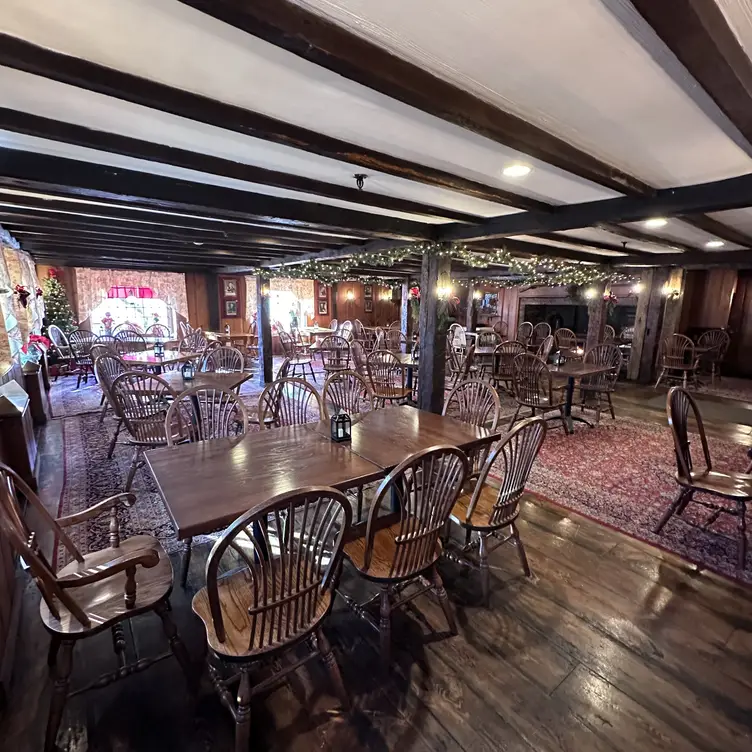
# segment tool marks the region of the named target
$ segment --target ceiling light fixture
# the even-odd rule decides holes
[[[502,173],[505,177],[514,178],[521,178],[529,175],[532,170],[531,166],[520,163],[513,163],[503,167]]]
[[[716,239],[709,241],[705,243],[705,247],[711,249],[719,248],[725,245],[724,241]]]
[[[193,241],[193,244],[196,246],[203,246],[204,243],[203,242]]]
[[[649,219],[644,222],[644,226],[649,229],[656,229],[661,228],[667,225],[668,221],[666,218],[659,217]]]

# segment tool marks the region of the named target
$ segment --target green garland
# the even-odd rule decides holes
[[[325,284],[350,281],[391,286],[400,284],[404,279],[391,275],[361,275],[352,270],[362,265],[390,267],[412,256],[430,254],[445,258],[458,259],[467,266],[474,268],[487,268],[493,265],[502,265],[507,267],[504,277],[498,279],[486,278],[460,281],[460,284],[493,283],[502,286],[558,286],[583,285],[601,281],[613,283],[633,281],[633,277],[617,271],[607,265],[582,262],[573,262],[545,256],[534,256],[530,258],[518,258],[505,249],[497,249],[484,253],[474,251],[459,243],[441,243],[427,241],[379,251],[366,251],[355,253],[350,257],[337,262],[312,260],[284,267],[256,269],[256,273],[268,277],[281,277],[301,279],[313,279]]]

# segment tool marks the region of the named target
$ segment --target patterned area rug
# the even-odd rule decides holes
[[[701,387],[698,391],[717,396],[737,400],[748,403],[752,403],[752,380],[748,379],[728,377],[723,377],[722,379],[718,379],[714,385],[708,383]],[[709,377],[703,377],[708,379],[709,383]]]
[[[748,554],[747,570],[742,575],[736,572],[736,520],[724,515],[711,528],[731,535],[734,540],[730,541],[691,527],[673,517],[665,526],[660,536],[652,532],[664,511],[676,497],[678,490],[674,477],[676,470],[671,433],[668,427],[621,417],[615,423],[608,419],[592,430],[579,423],[573,436],[567,437],[559,430],[549,432],[532,472],[528,488],[534,494],[636,538],[679,555],[691,562],[752,585],[752,563]],[[748,463],[744,447],[728,441],[708,440],[715,469],[743,471]],[[710,512],[690,503],[684,516],[697,523],[704,522]],[[699,437],[695,437],[693,448],[699,448]]]

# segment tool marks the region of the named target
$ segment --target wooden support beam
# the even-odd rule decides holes
[[[257,323],[258,344],[259,384],[269,384],[273,379],[273,359],[269,286],[270,280],[257,274],[256,279]]]
[[[666,285],[668,289],[677,293],[665,298],[663,315],[660,334],[658,339],[659,343],[663,342],[666,338],[679,331],[679,324],[685,300],[685,287],[687,276],[684,270],[679,268],[670,270]]]
[[[478,222],[481,217],[467,213],[358,189],[354,184],[350,187],[264,168],[253,165],[107,132],[0,107],[0,129],[153,162],[172,165],[204,173],[276,187],[388,210],[448,219],[463,222]]]
[[[405,278],[401,285],[400,321],[400,329],[403,335],[409,340],[411,335],[410,328],[410,307],[409,288],[410,290],[409,278]]]
[[[420,287],[421,293],[419,324],[420,353],[418,393],[418,408],[440,414],[443,410],[445,381],[447,324],[445,318],[441,316],[442,308],[447,304],[438,297],[438,288],[448,286],[451,268],[450,259],[424,253],[422,262],[421,281]]]
[[[477,317],[476,302],[474,296],[475,292],[475,288],[473,284],[468,284],[466,290],[466,309],[465,326],[468,331],[474,331],[476,323]]]
[[[479,198],[521,208],[535,208],[541,206],[541,202],[498,188],[345,141],[320,134],[302,127],[233,105],[51,50],[7,34],[0,34],[0,65],[9,67],[199,122],[355,165],[368,170],[380,172],[438,187],[450,189]]]
[[[67,196],[113,199],[123,203],[170,211],[207,213],[230,219],[247,219],[308,228],[327,229],[332,228],[363,229],[401,240],[412,240],[429,237],[433,233],[430,225],[381,215],[328,206],[312,202],[281,198],[213,185],[188,181],[59,157],[3,148],[0,152],[0,185],[43,192],[53,189]]]
[[[607,307],[604,297],[606,286],[604,282],[597,282],[591,286],[595,293],[592,298],[588,301],[588,325],[585,349],[586,351],[598,344],[604,342],[604,334],[607,315]]]
[[[669,278],[669,269],[652,268],[644,271],[641,281],[642,287],[638,300],[635,322],[635,328],[627,374],[629,379],[644,383],[650,383],[653,377],[661,329],[665,297],[662,291]]]

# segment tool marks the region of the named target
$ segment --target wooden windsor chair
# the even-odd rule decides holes
[[[178,324],[178,330],[180,339],[183,339],[193,332],[194,330],[188,321],[181,320]]]
[[[544,338],[538,347],[535,355],[544,362],[547,362],[554,345],[554,336],[550,334]]]
[[[726,355],[731,340],[729,335],[724,329],[714,329],[705,332],[697,339],[697,349],[701,351],[698,355],[698,367],[710,367],[711,375],[711,384],[714,384],[716,375],[720,378],[720,366]]]
[[[365,535],[350,541],[344,547],[345,554],[360,576],[380,586],[379,594],[365,603],[358,605],[349,595],[342,594],[345,601],[359,615],[368,620],[379,631],[382,662],[389,664],[391,648],[391,614],[394,609],[430,590],[437,596],[452,633],[456,633],[455,618],[436,565],[442,551],[440,534],[459,495],[468,473],[468,460],[460,450],[451,446],[437,446],[414,454],[399,464],[379,486],[370,509]],[[377,598],[379,602],[379,621],[372,621],[367,609]],[[417,591],[405,596],[406,587],[415,584],[421,585]]]
[[[579,388],[580,392],[580,405],[582,409],[586,407],[593,407],[593,400],[595,400],[596,424],[600,422],[600,416],[602,400],[605,396],[612,419],[615,420],[615,414],[611,396],[615,390],[618,378],[623,362],[623,357],[617,344],[604,344],[593,345],[585,354],[584,362],[600,366],[608,366],[610,370],[602,373],[585,376],[580,380]]]
[[[106,351],[100,354],[94,356],[94,375],[102,391],[102,408],[99,419],[99,423],[102,424],[108,408],[113,407],[112,395],[111,392],[112,384],[117,377],[128,370],[128,367],[123,360],[109,351]],[[117,434],[119,433],[121,420],[119,418],[112,446],[114,449],[114,443],[117,439]],[[111,456],[111,450],[108,454],[109,459]]]
[[[679,494],[667,509],[654,529],[657,535],[673,516],[689,525],[728,540],[728,536],[710,529],[711,525],[722,515],[736,517],[738,529],[736,566],[739,571],[745,569],[747,548],[746,527],[746,506],[752,499],[752,474],[714,471],[701,414],[694,399],[684,388],[676,386],[669,390],[667,398],[667,415],[673,438],[677,470],[675,478],[680,487]],[[683,514],[690,501],[711,511],[710,515],[702,526],[688,519]],[[700,438],[701,454],[696,463],[692,453],[688,426],[690,414],[694,420]],[[723,499],[725,503],[719,504],[707,500],[707,496]],[[695,498],[696,493],[702,494],[700,499]]]
[[[200,327],[190,332],[179,341],[178,348],[179,353],[190,353],[203,354],[209,343]]]
[[[107,334],[95,336],[92,347],[92,353],[94,347],[102,347],[117,355],[119,342],[116,336]]]
[[[204,357],[201,369],[202,371],[216,373],[241,373],[244,371],[245,363],[244,357],[241,351],[233,347],[225,346],[220,346],[212,350],[207,351]]]
[[[499,397],[494,388],[486,381],[479,379],[470,379],[460,383],[451,390],[444,405],[442,415],[454,418],[462,422],[485,428],[492,432],[496,430],[501,416],[501,405]],[[490,443],[471,450],[466,453],[470,464],[470,472],[469,477],[475,477],[480,471],[491,448]]]
[[[324,406],[320,395],[310,383],[302,379],[293,377],[279,379],[266,387],[259,397],[258,415],[260,424],[267,428],[297,425],[319,422],[324,419],[325,413]]]
[[[499,335],[503,342],[507,338],[508,334],[508,326],[506,322],[500,320],[493,323],[493,328]]]
[[[291,367],[290,360],[285,358],[280,365],[273,383],[282,379],[291,377]],[[246,406],[248,416],[249,424],[255,426],[259,425],[258,401],[256,404],[251,406]],[[274,422],[271,413],[267,413],[265,420],[267,427],[272,427]]]
[[[394,353],[388,350],[376,350],[367,356],[368,377],[376,405],[385,406],[387,401],[391,403],[409,399],[411,395],[411,389],[405,385],[405,372],[399,359]]]
[[[653,388],[658,387],[664,378],[682,381],[682,386],[686,389],[689,379],[696,386],[698,361],[691,339],[681,334],[673,334],[661,342],[659,360],[661,371]]]
[[[119,494],[105,499],[82,511],[55,520],[35,492],[9,467],[0,464],[0,532],[27,565],[42,596],[39,607],[41,620],[51,639],[48,660],[53,676],[53,688],[45,735],[44,752],[53,752],[67,698],[111,683],[116,680],[147,668],[165,657],[141,658],[136,664],[126,662],[126,633],[121,623],[141,614],[153,612],[159,617],[172,653],[180,664],[191,687],[195,687],[195,678],[188,655],[170,615],[170,597],[173,581],[173,572],[169,557],[155,538],[143,534],[121,540],[118,513],[119,508],[132,506],[136,500],[132,494]],[[70,694],[74,648],[78,643],[106,630],[112,630],[113,645],[117,658],[117,668],[103,675],[85,687]],[[66,531],[71,527],[103,516],[109,516],[109,547],[85,553],[78,549]],[[39,540],[42,529],[53,534],[55,542],[65,549],[72,561],[58,571],[40,549]],[[30,529],[18,504],[18,496],[23,496],[35,512],[35,531]]]
[[[165,418],[170,405],[178,396],[166,381],[158,376],[141,371],[126,371],[114,380],[111,391],[115,411],[122,416],[124,426],[129,435],[128,443],[134,447],[134,454],[126,482],[126,491],[130,489],[137,470],[143,463],[143,453],[145,449],[167,446],[168,440],[165,430]]]
[[[88,378],[89,374],[93,374],[93,361],[91,355],[91,348],[95,341],[96,337],[93,332],[86,330],[79,329],[70,333],[69,338],[69,342],[72,356],[75,364],[78,377],[76,387],[78,389],[83,379],[84,384],[88,383]]]
[[[527,349],[533,334],[534,326],[531,322],[523,321],[518,327],[516,340],[522,343]]]
[[[339,335],[328,335],[321,340],[319,348],[319,352],[321,356],[323,368],[327,376],[338,371],[345,371],[350,369],[351,365],[351,344],[346,338]]]
[[[494,369],[492,375],[492,381],[498,389],[500,385],[509,395],[513,393],[512,385],[514,373],[513,365],[515,357],[520,354],[525,354],[527,350],[524,344],[515,340],[500,343],[495,349],[493,359]]]
[[[141,334],[131,329],[125,329],[118,332],[115,336],[118,346],[118,355],[141,352],[145,352],[147,348],[145,337]]]
[[[48,335],[59,357],[59,361],[55,377],[56,382],[62,371],[70,373],[74,363],[72,351],[67,337],[60,327],[52,323],[48,328]]]
[[[537,350],[546,338],[551,335],[551,328],[549,324],[545,322],[539,322],[534,327],[531,336],[529,346]]]
[[[384,331],[384,347],[388,350],[395,353],[402,352],[403,347],[406,343],[406,340],[400,329],[390,328]]]
[[[554,334],[555,344],[560,354],[567,360],[580,360],[583,356],[585,352],[579,352],[576,333],[570,329],[564,328],[558,328]]]
[[[616,333],[614,327],[610,325],[606,324],[604,327],[603,344],[610,344],[616,342]]]
[[[356,340],[350,344],[350,351],[352,358],[352,367],[357,373],[365,378],[368,378],[367,361],[367,357],[365,349],[361,343]]]
[[[554,388],[551,374],[546,364],[534,355],[527,353],[517,355],[513,362],[513,390],[518,406],[509,425],[510,429],[516,421],[522,408],[527,406],[531,411],[531,415],[542,414],[556,410],[560,414],[547,419],[560,419],[566,434],[570,432],[565,417],[565,396],[563,388]]]
[[[491,552],[503,544],[511,542],[516,546],[525,575],[529,577],[531,573],[522,542],[515,523],[520,511],[519,503],[522,496],[532,468],[546,435],[546,422],[540,415],[521,421],[507,434],[488,456],[480,472],[473,491],[460,495],[450,515],[450,520],[465,530],[465,543],[454,551],[447,543],[445,553],[446,557],[466,566],[471,566],[480,570],[483,599],[488,608],[490,593],[490,576],[488,558]],[[501,476],[499,481],[488,482],[492,469]],[[506,528],[509,532],[502,537],[502,532]]]
[[[449,371],[450,388],[453,388],[462,381],[476,376],[479,372],[478,367],[474,364],[475,356],[475,344],[468,346],[463,358],[459,353],[448,348],[447,351],[447,364]]]
[[[322,624],[332,609],[345,532],[351,524],[351,505],[342,493],[332,488],[311,487],[274,497],[261,507],[242,516],[231,525],[213,547],[206,565],[206,585],[193,597],[193,610],[202,621],[211,653],[221,664],[207,660],[209,673],[216,691],[235,722],[235,751],[247,752],[251,740],[251,697],[269,689],[314,658],[322,658],[335,691],[344,709],[349,708],[349,701],[334,654],[322,629]],[[270,677],[254,686],[251,677],[253,665],[263,663],[277,668]],[[307,656],[291,663],[276,659],[302,645],[308,646]],[[231,678],[225,679],[223,669],[230,667]]]
[[[147,327],[144,333],[145,336],[163,339],[168,339],[171,337],[171,333],[168,327],[159,323],[154,323]]]
[[[302,372],[302,378],[306,378],[306,366],[309,370],[314,381],[316,381],[315,374],[312,365],[312,358],[309,352],[300,350],[296,345],[291,335],[283,330],[278,328],[278,337],[284,356],[290,360],[290,364],[292,371],[292,375],[296,377],[296,373],[300,368]]]
[[[345,412],[351,415],[368,412],[374,409],[374,396],[365,378],[354,370],[333,372],[327,379],[322,390],[322,400],[324,408],[324,418],[329,419],[334,413]]]
[[[246,407],[235,393],[200,385],[189,388],[180,394],[167,410],[164,429],[169,447],[179,443],[191,443],[222,439],[240,439],[248,433],[249,422]],[[189,537],[186,541],[186,546],[181,573],[181,585],[186,586],[190,566],[193,538]]]

